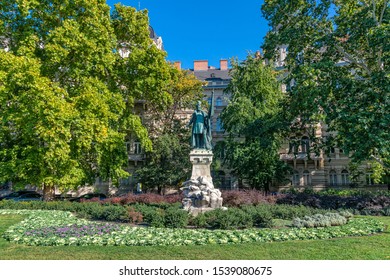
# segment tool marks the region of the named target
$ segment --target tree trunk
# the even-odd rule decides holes
[[[53,201],[55,196],[55,189],[54,185],[43,184],[43,200],[46,201]]]

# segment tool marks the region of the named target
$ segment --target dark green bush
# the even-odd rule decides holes
[[[273,217],[271,212],[269,208],[268,207],[256,206],[245,206],[241,209],[252,217],[253,224],[254,226],[261,227],[269,228],[273,226]]]
[[[213,228],[222,229],[232,229],[249,228],[253,226],[253,221],[251,215],[240,209],[236,208],[230,208],[226,210],[218,209],[205,213],[206,216],[210,216],[212,218],[208,221],[208,225]]]
[[[128,214],[125,207],[121,206],[113,205],[109,206],[103,206],[102,205],[100,215],[101,213],[101,220],[112,221],[117,221],[119,222],[124,221],[128,221],[129,219],[127,214]]]
[[[189,218],[189,214],[185,211],[176,207],[170,207],[165,210],[164,217],[164,226],[168,228],[183,228],[187,226],[188,224]]]
[[[190,216],[189,223],[189,224],[198,228],[204,228],[208,227],[208,220],[205,214],[203,213],[201,213],[196,216],[197,217]]]

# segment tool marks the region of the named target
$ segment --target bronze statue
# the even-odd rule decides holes
[[[211,128],[211,119],[214,113],[214,90],[211,97],[211,102],[210,107],[207,113],[201,109],[201,101],[198,101],[196,108],[187,127],[189,127],[192,123],[191,147],[194,149],[201,149],[212,150],[212,146],[211,141],[212,137]]]

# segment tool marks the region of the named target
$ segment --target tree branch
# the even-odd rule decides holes
[[[377,26],[379,25],[379,23],[377,19],[376,18],[376,0],[372,0],[373,8],[373,18]]]
[[[354,58],[341,47],[342,46],[336,45],[337,50],[343,54],[350,62],[355,63],[355,64],[360,66],[364,69],[365,69],[368,74],[371,75],[371,71],[365,63],[360,62]]]
[[[382,160],[374,155],[371,155],[371,157],[383,167],[388,170],[390,169],[390,167],[386,165],[383,161],[384,160]]]
[[[383,20],[384,13],[388,4],[388,0],[385,0],[383,8],[381,12],[380,18],[379,20],[379,24],[381,24]]]

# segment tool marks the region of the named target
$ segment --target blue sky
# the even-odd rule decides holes
[[[266,21],[262,16],[260,10],[263,0],[244,0],[240,1],[226,0],[136,0],[106,0],[110,6],[117,3],[143,9],[148,9],[150,22],[158,36],[162,37],[165,49],[168,54],[168,61],[182,61],[182,68],[188,69],[193,67],[193,60],[208,60],[210,65],[219,67],[219,59],[224,58],[229,59],[233,57],[243,60],[249,52],[254,52],[259,49],[265,35],[269,28]]]

